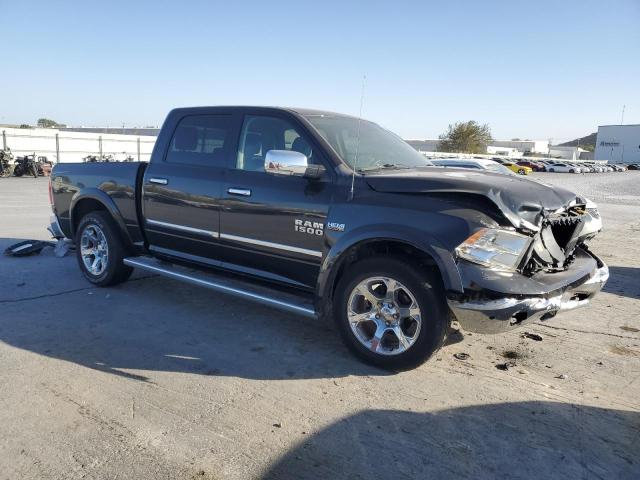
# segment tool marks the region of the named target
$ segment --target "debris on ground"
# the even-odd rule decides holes
[[[66,239],[59,239],[55,245],[54,250],[54,255],[59,258],[61,258],[67,255],[72,248],[73,250],[73,244],[70,240]]]
[[[536,341],[542,341],[543,339],[543,337],[541,335],[533,333],[527,332],[526,331],[521,334],[521,338],[527,338]]]
[[[47,241],[33,240],[26,240],[10,246],[5,249],[4,254],[11,256],[20,257],[33,255],[40,254],[43,249],[48,246],[55,246],[54,242]]]
[[[453,355],[456,359],[461,360],[466,360],[470,358],[470,355],[466,353],[462,352],[458,352]]]
[[[281,423],[275,423],[274,422],[273,427],[280,428],[282,427]]]
[[[504,371],[508,370],[508,369],[516,366],[516,362],[512,361],[508,361],[510,362],[499,363],[501,364],[496,364],[495,367],[500,370]]]
[[[555,378],[559,379],[563,379],[563,380],[568,378],[569,377],[565,374],[559,374],[561,375],[557,375]]]

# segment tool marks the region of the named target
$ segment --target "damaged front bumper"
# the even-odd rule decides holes
[[[577,249],[576,258],[567,271],[554,273],[542,273],[527,277],[518,273],[494,272],[482,267],[468,263],[459,265],[465,286],[465,295],[447,299],[449,306],[458,321],[465,330],[484,333],[499,333],[530,322],[552,318],[559,312],[587,306],[592,298],[603,288],[609,276],[608,267],[596,256],[584,249]]]

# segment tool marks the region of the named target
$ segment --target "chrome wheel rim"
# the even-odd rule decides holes
[[[101,275],[106,269],[108,261],[108,246],[106,238],[101,228],[96,225],[89,225],[84,230],[81,237],[80,253],[85,267],[89,273],[95,276]]]
[[[414,295],[406,286],[391,277],[369,277],[362,281],[352,290],[347,303],[347,316],[351,330],[359,342],[365,347],[376,354],[385,355],[397,355],[405,352],[415,344],[421,329],[422,318],[419,305]]]

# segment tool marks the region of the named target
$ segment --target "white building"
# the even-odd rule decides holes
[[[536,154],[534,153],[543,154],[547,154],[549,151],[549,140],[512,140],[508,141],[492,140],[491,145],[497,147],[503,147],[514,148],[523,153]]]
[[[571,161],[593,159],[589,157],[590,152],[584,149],[574,146],[561,146],[553,145],[549,147],[549,156],[553,158],[560,158]]]
[[[611,125],[599,126],[597,135],[595,155],[595,159],[600,160],[607,160],[612,163],[640,163],[640,123],[633,125]]]
[[[506,147],[490,145],[487,148],[487,154],[499,155],[506,156],[512,158],[519,158],[523,156],[523,152],[522,152],[516,148],[512,147]]]

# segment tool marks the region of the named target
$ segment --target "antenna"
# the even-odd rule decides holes
[[[364,98],[365,87],[366,79],[366,75],[363,75],[361,92],[360,107],[357,129],[356,148],[354,159],[353,168],[351,187],[350,194],[350,200],[353,200],[354,196],[354,190],[355,178],[357,167],[357,163],[359,150],[360,136],[360,130],[362,118],[362,114]]]
[[[624,116],[626,105],[623,105],[622,110],[621,116],[621,120],[620,124],[622,125],[624,122]]]

